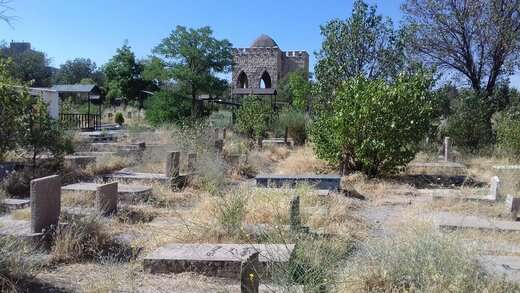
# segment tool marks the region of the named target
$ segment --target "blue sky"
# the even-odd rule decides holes
[[[191,27],[212,26],[216,38],[225,38],[231,41],[235,47],[248,47],[255,38],[263,33],[271,35],[283,50],[307,50],[311,56],[311,71],[315,64],[314,52],[319,50],[321,44],[320,25],[333,18],[347,18],[351,13],[353,0],[299,0],[261,0],[257,1],[221,0],[65,0],[12,0],[9,14],[17,17],[11,27],[0,23],[0,40],[30,41],[35,49],[45,52],[56,67],[68,60],[78,57],[92,58],[99,66],[106,62],[123,43],[126,38],[138,57],[147,57],[152,49],[178,25]],[[378,12],[393,19],[396,24],[401,20],[400,1],[392,0],[370,0],[366,2],[378,5]]]

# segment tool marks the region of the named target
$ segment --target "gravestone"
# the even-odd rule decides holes
[[[101,215],[106,216],[114,214],[117,212],[118,194],[118,182],[113,182],[111,183],[97,186],[96,195],[96,200],[95,205],[96,209]]]
[[[446,161],[447,162],[452,160],[452,150],[451,138],[449,137],[445,137],[444,140],[444,161]]]
[[[506,200],[506,213],[510,215],[511,216],[511,220],[516,221],[517,221],[519,212],[520,212],[520,198],[516,198],[511,195],[507,195]]]
[[[195,153],[192,153],[188,154],[188,172],[192,173],[193,172],[195,171],[195,167],[197,158],[197,154]]]
[[[227,137],[227,129],[225,128],[223,128],[223,139],[225,140]]]
[[[31,228],[31,233],[41,233],[49,230],[58,225],[61,207],[61,177],[57,175],[31,180],[30,184]]]
[[[241,293],[259,293],[259,277],[258,273],[259,265],[259,252],[253,252],[246,260],[242,262],[241,267]]]
[[[499,177],[495,176],[491,179],[490,195],[489,193],[488,198],[492,199],[496,201],[497,199],[498,192],[500,183],[500,181]]]
[[[268,273],[268,269],[275,264],[288,264],[295,246],[294,244],[171,244],[160,248],[143,259],[143,265],[144,271],[155,274],[194,272],[210,276],[238,279],[240,275],[242,264],[252,253],[259,252],[259,264],[257,272],[262,278]]]
[[[130,119],[132,118],[132,112],[127,112],[127,118]]]
[[[478,230],[485,231],[487,230],[501,232],[520,232],[520,223],[518,222],[507,221],[490,218],[484,218],[473,216],[461,215],[444,212],[441,212],[434,215],[434,222],[440,229],[451,230]]]
[[[219,128],[215,128],[214,133],[215,131],[214,136],[215,134],[215,140],[219,140],[220,138],[220,130]]]
[[[290,204],[290,229],[293,231],[299,231],[301,228],[300,206],[300,197],[296,195],[291,199]]]
[[[168,152],[167,157],[165,169],[165,175],[170,178],[175,178],[179,176],[180,168],[180,152]]]
[[[493,168],[497,177],[501,180],[497,192],[497,200],[502,201],[506,199],[507,195],[511,195],[514,197],[520,196],[519,192],[520,190],[520,165],[507,165],[503,166],[494,166]]]
[[[222,139],[217,139],[215,142],[215,149],[218,155],[220,155],[221,154],[223,150],[224,142]]]

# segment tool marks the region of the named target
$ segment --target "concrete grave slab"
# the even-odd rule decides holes
[[[452,162],[431,162],[427,163],[409,163],[406,169],[406,174],[410,176],[436,176],[459,177],[466,177],[468,173],[466,168],[463,164]]]
[[[441,229],[453,230],[464,229],[487,230],[497,231],[502,232],[520,232],[520,222],[516,222],[506,221],[489,218],[484,218],[473,216],[468,216],[456,214],[442,212],[434,215],[434,221],[435,225]]]
[[[172,179],[163,174],[155,173],[141,173],[129,171],[118,171],[113,173],[104,175],[102,176],[104,180],[113,180],[137,183],[151,184],[155,182],[168,184]]]
[[[65,166],[67,166],[71,168],[83,168],[90,164],[92,164],[96,162],[97,158],[96,156],[76,155],[69,155],[64,157],[64,162]]]
[[[4,200],[0,204],[0,205],[9,211],[17,210],[26,208],[30,206],[30,199],[13,199],[9,198]]]
[[[261,276],[267,273],[269,267],[276,264],[283,264],[288,263],[295,247],[293,244],[283,245],[285,244],[171,244],[158,249],[143,259],[143,266],[145,271],[153,274],[162,273],[173,273],[194,272],[206,275],[211,276],[239,279],[240,275],[241,264],[254,252],[259,252],[260,274]]]
[[[143,200],[147,198],[152,192],[152,187],[146,186],[135,185],[119,184],[118,189],[119,199],[124,202],[130,202]],[[62,192],[68,191],[69,192],[96,192],[98,186],[102,184],[94,183],[77,183],[61,187]]]
[[[488,274],[500,277],[504,277],[508,281],[517,283],[520,282],[520,256],[499,256],[492,255],[488,256],[482,256],[477,259],[482,267]]]
[[[36,243],[44,239],[44,233],[33,233],[31,229],[31,222],[22,220],[15,220],[10,217],[10,215],[5,215],[7,216],[0,217],[0,236],[6,236],[15,237],[19,239]]]
[[[257,175],[256,178],[256,183],[257,187],[276,187],[278,188],[287,186],[290,187],[294,187],[298,184],[306,183],[312,185],[316,188],[320,190],[341,190],[341,176],[337,175],[318,175],[298,176],[276,175]]]

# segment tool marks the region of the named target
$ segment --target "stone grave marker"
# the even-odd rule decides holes
[[[61,208],[61,177],[57,175],[31,180],[30,185],[31,227],[31,233],[41,233],[49,230],[58,225]]]
[[[300,210],[300,197],[296,195],[291,199],[290,204],[290,229],[293,231],[299,231],[302,227],[301,223]]]
[[[230,278],[237,279],[240,275],[242,264],[248,258],[255,252],[259,252],[259,263],[257,272],[261,277],[267,273],[267,269],[274,264],[283,264],[288,263],[295,246],[294,244],[171,244],[160,248],[143,259],[144,271],[155,274],[193,272],[211,276]]]
[[[188,172],[192,173],[193,172],[195,171],[195,167],[197,158],[197,154],[195,153],[189,153],[188,156]]]
[[[222,139],[219,139],[215,140],[215,149],[217,153],[218,154],[220,155],[221,154],[223,150],[224,142]]]
[[[503,166],[494,166],[493,168],[497,177],[500,179],[500,183],[497,189],[497,200],[502,201],[506,199],[507,195],[511,195],[515,197],[520,195],[520,165],[507,165]]]
[[[165,169],[165,174],[167,177],[174,178],[178,177],[180,173],[180,152],[168,152],[167,157]]]
[[[113,182],[111,183],[97,186],[96,195],[96,200],[95,205],[96,209],[101,215],[106,216],[114,214],[117,212],[118,194],[118,182]]]
[[[259,252],[253,252],[246,260],[242,262],[241,267],[241,293],[259,293],[259,277],[258,273],[259,263]]]
[[[451,139],[450,137],[446,137],[445,136],[443,145],[444,155],[444,161],[448,162],[452,160],[452,146]]]
[[[507,195],[505,203],[506,203],[506,213],[511,215],[511,220],[516,221],[517,221],[519,212],[520,212],[520,198],[516,198],[511,195]]]

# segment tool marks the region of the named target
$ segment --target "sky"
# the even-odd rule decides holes
[[[195,28],[209,25],[214,31],[214,35],[220,39],[228,39],[236,48],[247,47],[260,35],[264,33],[272,37],[284,51],[295,50],[305,50],[311,55],[311,72],[315,62],[314,52],[318,51],[321,45],[320,25],[334,18],[347,19],[351,13],[353,0],[262,0],[258,1],[230,0],[10,0],[8,15],[16,16],[11,25],[0,24],[0,39],[8,43],[13,40],[31,42],[33,49],[45,52],[51,60],[51,65],[57,67],[66,61],[79,57],[92,59],[99,66],[107,62],[126,39],[138,57],[143,58],[151,54],[151,50],[178,25]],[[400,0],[368,0],[367,3],[377,5],[379,13],[392,18],[397,26],[401,19]],[[513,81],[519,80],[516,76]]]

